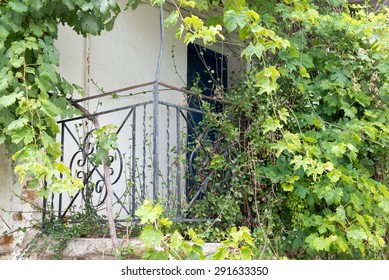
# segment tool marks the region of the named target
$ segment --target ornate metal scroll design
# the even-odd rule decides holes
[[[83,201],[90,207],[97,208],[101,206],[105,203],[107,196],[107,190],[104,181],[104,173],[101,166],[98,166],[93,162],[92,157],[98,148],[95,144],[93,136],[93,129],[86,134],[86,135],[82,142],[79,146],[79,150],[73,154],[69,166],[73,176],[83,181],[84,187],[81,191]],[[108,156],[111,163],[110,168],[109,168],[113,186],[120,180],[124,166],[122,152],[116,148],[113,154]]]

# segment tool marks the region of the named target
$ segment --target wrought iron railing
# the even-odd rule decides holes
[[[116,221],[127,221],[129,217],[135,220],[135,213],[139,205],[147,198],[157,200],[163,205],[171,219],[179,221],[196,220],[188,214],[195,203],[205,196],[214,172],[206,168],[211,160],[212,148],[219,154],[227,153],[222,137],[209,127],[199,126],[191,120],[192,114],[202,114],[201,108],[190,108],[185,105],[188,96],[200,98],[198,94],[160,83],[160,90],[167,98],[159,98],[159,112],[157,116],[147,88],[152,82],[128,88],[81,99],[75,102],[90,102],[89,107],[98,106],[103,98],[104,110],[97,110],[91,114],[98,118],[100,123],[115,125],[119,141],[117,149],[110,154],[111,161],[110,172],[114,195],[113,207]],[[90,158],[96,150],[94,142],[93,123],[89,121],[87,116],[80,116],[60,121],[60,139],[63,150],[62,159],[70,168],[73,176],[82,180],[85,187],[74,194],[53,194],[44,201],[44,218],[56,218],[77,221],[77,217],[84,215],[104,220],[107,194],[102,167],[95,165]],[[153,118],[158,118],[159,147],[157,155],[153,149]],[[158,174],[159,182],[157,187],[153,181],[153,174]],[[155,156],[159,156],[159,166],[152,165]],[[202,97],[215,103],[220,101],[210,97]],[[208,136],[212,133],[212,139]],[[226,173],[222,176],[230,176]]]

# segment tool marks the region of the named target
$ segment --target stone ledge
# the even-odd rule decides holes
[[[112,246],[110,238],[78,238],[68,240],[66,248],[63,253],[63,259],[74,260],[94,260],[98,259],[100,260],[105,259],[110,260],[115,258],[112,253]],[[133,253],[130,259],[140,259],[142,254],[144,251],[143,247],[143,243],[138,239],[124,240],[126,239],[120,239],[119,242],[120,246],[126,246],[131,243],[133,249]],[[206,257],[216,252],[220,245],[219,243],[206,243],[203,247],[203,252]]]

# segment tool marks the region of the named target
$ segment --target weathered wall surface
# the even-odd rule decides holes
[[[27,189],[26,185],[23,186],[18,183],[17,179],[13,173],[13,162],[9,157],[4,146],[0,145],[0,259],[6,259],[17,258],[20,251],[23,247],[25,235],[26,232],[31,232],[31,226],[40,220],[41,214],[40,213],[41,198],[37,197],[35,191]]]

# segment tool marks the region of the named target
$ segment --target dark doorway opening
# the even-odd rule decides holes
[[[188,107],[199,111],[188,111],[187,116],[187,143],[188,150],[187,157],[189,173],[186,186],[186,195],[189,200],[194,198],[198,199],[204,196],[206,190],[200,186],[205,179],[200,166],[202,160],[204,165],[204,155],[200,155],[202,151],[198,140],[207,141],[213,141],[215,136],[213,130],[203,131],[207,129],[202,125],[203,115],[200,111],[203,109],[203,102],[207,102],[213,112],[223,112],[223,106],[220,102],[201,99],[200,97],[188,96]],[[202,96],[212,97],[217,99],[227,88],[227,60],[224,55],[205,48],[195,44],[188,44],[187,69],[187,85],[189,90],[201,92]]]

